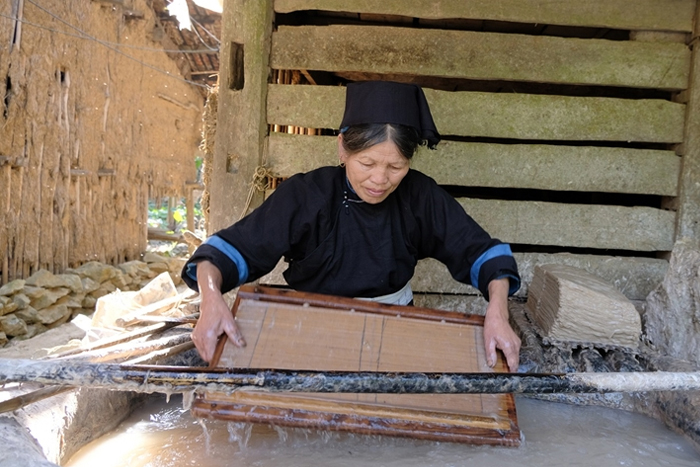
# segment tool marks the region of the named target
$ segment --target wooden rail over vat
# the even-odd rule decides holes
[[[493,372],[486,364],[483,345],[483,317],[416,307],[389,306],[366,301],[262,287],[246,286],[241,288],[232,310],[248,344],[245,348],[237,348],[227,340],[222,340],[212,366],[228,368],[259,368],[326,371]],[[442,395],[430,394],[277,394],[245,389],[232,394],[208,393],[198,398],[192,406],[192,415],[241,422],[268,423],[273,425],[409,437],[421,439],[495,445],[519,446],[521,438],[512,394]],[[500,355],[495,372],[506,372],[506,366]]]

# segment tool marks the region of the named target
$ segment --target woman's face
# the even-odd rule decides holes
[[[342,145],[342,135],[339,135],[339,160],[346,165],[346,173],[351,186],[362,200],[371,204],[378,204],[385,200],[398,186],[409,170],[410,161],[403,156],[393,142],[387,141],[378,144],[352,155],[347,154]]]

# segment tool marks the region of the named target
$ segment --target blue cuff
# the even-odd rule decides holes
[[[478,289],[480,289],[478,281],[480,269],[485,262],[496,257],[503,256],[512,256],[512,252],[508,244],[498,244],[485,251],[476,261],[473,265],[470,272],[471,285]]]
[[[203,243],[211,246],[222,252],[225,255],[235,264],[239,274],[237,286],[243,284],[248,280],[248,267],[246,261],[238,250],[233,246],[217,236],[210,236]],[[186,267],[186,273],[192,280],[197,281],[196,272],[197,263],[189,263]]]
[[[186,264],[185,272],[188,277],[195,282],[197,282],[197,276],[196,271],[197,267],[197,263],[190,263]]]
[[[514,294],[519,290],[520,286],[520,279],[516,276],[509,274],[505,274],[497,277],[494,279],[496,280],[504,278],[509,278],[509,290],[508,295],[510,296]]]

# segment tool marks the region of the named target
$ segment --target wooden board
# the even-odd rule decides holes
[[[279,13],[287,13],[295,11],[316,10],[340,12],[367,13],[385,15],[400,15],[414,18],[437,19],[471,19],[588,27],[603,27],[617,29],[657,30],[691,32],[695,2],[691,0],[641,0],[633,2],[626,0],[589,0],[578,2],[566,0],[439,0],[428,2],[414,2],[402,0],[348,0],[341,2],[325,0],[275,0],[275,11]]]
[[[691,53],[685,44],[603,40],[433,29],[402,28],[383,26],[356,26],[332,25],[328,26],[281,26],[273,33],[270,66],[277,69],[366,72],[371,73],[401,74],[486,80],[531,81],[546,83],[613,86],[675,90],[687,88]]]
[[[412,167],[430,176],[443,185],[520,188],[549,190],[630,193],[676,196],[681,160],[673,151],[551,145],[512,145],[442,141],[434,151],[420,147],[411,163]],[[337,138],[330,136],[312,136],[272,133],[268,138],[268,163],[275,176],[286,177],[327,165],[337,165]]]
[[[668,101],[647,99],[636,100],[626,99],[473,92],[450,92],[424,89],[437,127],[441,134],[446,135],[537,140],[655,142],[682,142],[685,111],[685,105]],[[267,119],[269,124],[292,125],[310,128],[338,128],[342,119],[345,103],[345,88],[335,86],[301,86],[272,84],[268,86]]]
[[[687,119],[685,123],[685,131],[686,139],[683,145],[683,168],[680,180],[680,188],[678,197],[677,238],[693,239],[695,246],[700,248],[700,183],[697,182],[700,178],[700,48],[694,47],[692,55],[692,86],[689,93]],[[696,19],[694,35],[700,34],[700,25]],[[695,17],[700,19],[700,3]]]
[[[671,251],[674,243],[674,230],[675,212],[647,207],[635,207],[571,204],[546,202],[490,200],[458,198],[458,202],[487,232],[505,242],[519,244],[565,246],[572,247],[642,251]]]
[[[613,205],[570,204],[534,201],[520,201],[489,199],[456,198],[458,202],[468,214],[492,236],[510,244],[540,245],[568,247],[638,251],[671,251],[674,243],[674,225],[676,212],[667,210],[641,206],[630,207]],[[268,194],[274,191],[269,189]]]
[[[535,266],[547,264],[562,264],[580,268],[598,276],[610,283],[632,300],[644,300],[663,280],[669,264],[667,260],[652,258],[600,256],[565,253],[554,254],[538,253],[514,253],[522,280],[522,286],[515,296],[526,297],[529,290],[529,285],[533,277]],[[470,286],[455,281],[443,264],[433,259],[425,259],[418,262],[415,274],[411,282],[414,292],[427,292],[449,294],[478,294],[477,290]],[[277,280],[275,284],[284,283]]]
[[[365,301],[247,286],[240,289],[234,309],[239,326],[248,343],[245,348],[238,348],[227,342],[217,366],[229,368],[257,368],[330,371],[493,372],[486,364],[482,334],[483,318],[455,313],[411,307],[388,306]],[[231,395],[209,394],[193,403],[193,415],[221,418],[229,420],[272,423],[278,425],[306,427],[473,443],[518,446],[520,438],[512,395],[358,394],[276,394],[253,391],[240,391]],[[505,372],[505,364],[500,357],[495,371]]]
[[[265,109],[269,63],[270,38],[273,20],[272,0],[260,0],[252,2],[243,0],[232,0],[227,2],[227,8],[222,19],[220,86],[218,92],[217,126],[228,130],[217,132],[211,174],[211,181],[208,185],[210,204],[208,231],[213,232],[226,227],[239,219],[244,213],[252,179],[257,167],[262,164],[264,138],[267,133]],[[250,207],[254,208],[262,202],[262,196],[254,192]],[[233,82],[243,85],[241,89],[232,89]],[[242,83],[233,76],[245,76]]]
[[[668,260],[653,258],[563,253],[552,254],[544,253],[514,253],[523,284],[515,296],[527,297],[529,285],[533,277],[535,266],[547,264],[562,264],[580,268],[598,276],[612,284],[631,300],[645,300],[649,293],[656,288],[665,276],[669,265]],[[414,276],[411,281],[411,286],[414,292],[419,292],[455,295],[479,295],[478,289],[454,280],[445,266],[435,259],[427,258],[418,262]],[[288,265],[282,259],[272,272],[260,279],[260,284],[287,286],[282,274]],[[486,310],[484,306],[474,314],[482,314]]]

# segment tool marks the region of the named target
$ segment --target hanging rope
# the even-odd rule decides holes
[[[247,213],[256,192],[264,193],[271,185],[272,173],[271,169],[264,165],[257,167],[254,172],[244,209],[241,213],[239,220],[243,218]]]

